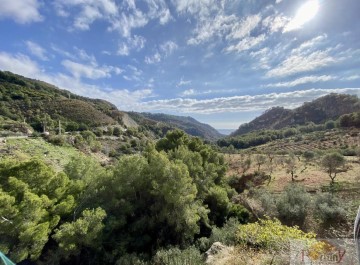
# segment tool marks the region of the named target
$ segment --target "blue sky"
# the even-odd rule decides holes
[[[332,92],[360,94],[360,1],[355,0],[149,0],[0,0],[0,69],[7,70],[29,77],[46,81],[80,95],[108,100],[117,105],[120,110],[146,111],[191,116],[216,128],[237,128],[241,123],[249,121],[272,106],[296,107],[304,102]],[[318,12],[305,23],[296,23],[310,12],[298,14],[300,7],[310,1],[315,1]]]

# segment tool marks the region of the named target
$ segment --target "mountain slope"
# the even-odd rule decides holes
[[[90,127],[117,124],[123,124],[122,118],[124,113],[120,111],[112,104],[107,101],[82,97],[69,92],[69,91],[59,89],[54,86],[44,82],[27,78],[8,72],[0,72],[0,115],[7,117],[14,120],[25,120],[36,127],[46,118],[51,122],[60,120],[66,122],[71,122],[85,125]]]
[[[169,130],[176,128],[183,130],[191,135],[200,137],[207,140],[218,140],[222,135],[209,125],[201,123],[190,117],[184,117],[161,114],[139,113],[119,111],[115,105],[104,100],[82,97],[65,90],[62,90],[48,83],[28,78],[8,72],[4,72],[0,71],[0,116],[19,122],[25,121],[32,126],[35,130],[42,131],[44,127],[51,130],[56,130],[59,120],[66,130],[74,130],[106,126],[142,127],[155,133],[155,135],[162,136]]]
[[[219,133],[216,129],[207,124],[201,123],[195,119],[191,117],[179,116],[163,114],[145,113],[134,113],[134,115],[141,116],[145,118],[142,122],[153,123],[160,125],[162,123],[170,126],[171,127],[178,128],[193,136],[197,136],[206,140],[213,141],[223,137],[223,135]],[[136,119],[135,117],[132,118]]]
[[[241,125],[236,131],[231,134],[231,136],[235,136],[245,134],[254,131],[268,129],[279,129],[291,126],[302,125],[311,122],[318,124],[325,122],[327,120],[336,119],[344,114],[360,111],[360,101],[357,97],[352,95],[338,94],[333,93],[319,98],[311,102],[306,102],[301,106],[292,110],[279,107],[272,108],[266,111],[260,116],[248,123]]]

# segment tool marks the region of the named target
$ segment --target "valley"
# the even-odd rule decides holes
[[[106,264],[173,264],[165,261],[171,257],[181,264],[256,264],[286,264],[290,254],[289,244],[294,240],[307,240],[309,249],[314,248],[320,238],[352,237],[352,225],[360,200],[360,149],[359,98],[349,95],[331,94],[290,111],[277,108],[271,109],[229,135],[222,135],[213,128],[190,117],[121,111],[106,101],[84,98],[56,88],[48,84],[2,71],[0,82],[2,98],[0,109],[0,198],[3,204],[0,214],[4,221],[0,223],[2,228],[0,250],[17,262],[24,261],[43,264],[49,261],[59,264],[80,264],[76,259],[96,259]],[[306,113],[308,121],[301,119],[294,123],[293,115],[301,117]],[[279,242],[275,244],[264,235],[265,231]],[[123,247],[115,253],[112,244],[119,244]],[[210,256],[206,253],[216,246],[220,248]],[[323,114],[321,119],[312,119],[320,110]],[[335,100],[338,107],[328,112]],[[27,233],[32,234],[26,240],[22,237]],[[6,231],[19,231],[12,235]],[[251,231],[260,231],[250,236]]]

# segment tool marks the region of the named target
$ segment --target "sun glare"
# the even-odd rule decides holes
[[[314,18],[318,11],[320,6],[318,0],[310,0],[300,7],[296,15],[289,23],[285,29],[285,31],[289,31],[300,28],[307,22]]]

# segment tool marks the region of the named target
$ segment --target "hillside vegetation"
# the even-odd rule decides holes
[[[193,136],[197,136],[210,141],[218,140],[220,138],[224,136],[212,127],[206,124],[198,122],[198,121],[191,117],[178,116],[165,114],[140,113],[140,115],[151,121],[155,121],[155,122],[169,125],[173,128],[178,128]]]
[[[260,130],[281,129],[287,127],[302,125],[312,122],[316,124],[320,124],[325,122],[328,120],[334,120],[345,114],[360,111],[360,100],[355,96],[340,94],[334,94],[334,93],[319,98],[311,102],[305,103],[301,106],[292,110],[281,108],[283,107],[275,107],[266,111],[260,116],[248,123],[241,125],[236,131],[231,134],[231,136],[236,136]]]
[[[61,122],[65,131],[92,130],[97,127],[118,127],[123,130],[132,127],[142,127],[142,130],[148,130],[156,137],[161,137],[165,135],[167,131],[177,128],[185,131],[191,135],[200,137],[204,139],[213,141],[218,139],[222,136],[215,129],[208,125],[201,123],[190,117],[181,117],[170,115],[128,112],[119,111],[116,106],[104,100],[82,97],[44,82],[23,77],[9,72],[4,72],[0,71],[0,116],[15,121],[28,123],[35,131],[41,132],[44,130],[56,130]]]
[[[298,251],[312,263],[324,263],[324,257],[333,257],[344,250],[318,239],[351,237],[353,219],[360,201],[358,193],[360,185],[360,114],[357,97],[333,94],[293,110],[274,108],[255,120],[252,125],[267,128],[218,140],[219,135],[209,127],[189,117],[120,111],[108,102],[80,97],[42,82],[25,78],[6,72],[0,73],[0,251],[16,262],[22,264],[83,265],[87,264],[154,265],[288,264],[294,253],[293,242],[299,247]],[[346,249],[345,259],[356,257],[351,249]],[[330,104],[343,104],[328,111]],[[314,109],[316,104],[323,104],[323,109]],[[320,111],[320,118],[311,117]],[[217,139],[217,144],[206,141]],[[192,137],[190,133],[204,138]]]

